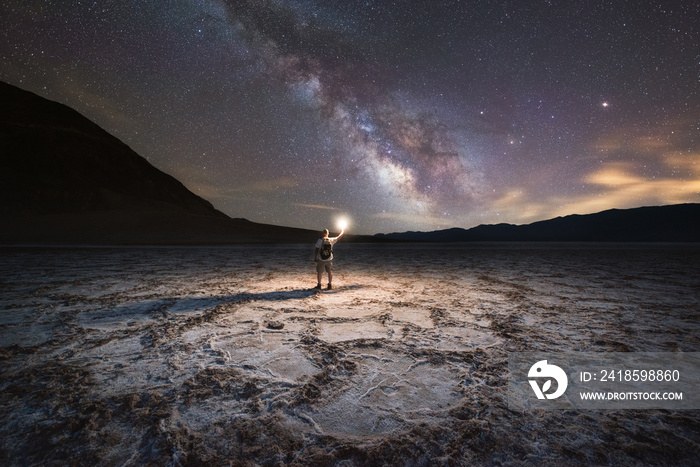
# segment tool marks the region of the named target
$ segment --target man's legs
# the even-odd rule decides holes
[[[328,274],[328,288],[331,289],[332,287],[332,262],[317,262],[317,284],[316,288],[321,289],[322,278],[324,269]]]
[[[319,289],[321,288],[322,277],[323,271],[323,267],[321,262],[318,262],[317,265],[317,284],[316,288]]]

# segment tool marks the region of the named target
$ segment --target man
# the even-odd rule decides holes
[[[333,254],[332,249],[334,245],[344,233],[344,229],[343,228],[338,236],[329,238],[329,232],[327,228],[322,233],[322,237],[318,239],[315,246],[314,261],[316,263],[317,273],[317,284],[316,289],[322,289],[322,284],[321,286],[323,271],[325,270],[328,275],[328,290],[332,289],[332,266]]]

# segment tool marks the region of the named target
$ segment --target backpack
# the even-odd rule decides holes
[[[319,255],[321,260],[327,260],[331,257],[332,253],[332,246],[331,242],[327,239],[323,239],[323,243],[320,250]]]

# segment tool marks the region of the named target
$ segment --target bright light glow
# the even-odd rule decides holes
[[[341,219],[339,220],[338,221],[338,228],[344,231],[348,225],[348,223],[347,219]]]

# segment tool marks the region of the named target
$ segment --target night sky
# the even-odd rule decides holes
[[[68,1],[4,0],[0,8],[0,79],[75,108],[228,215],[266,223],[316,229],[331,227],[339,215],[349,215],[352,233],[371,233],[473,226],[484,223],[526,223],[562,215],[650,205],[700,202],[700,1],[594,0],[481,1],[263,0]]]

